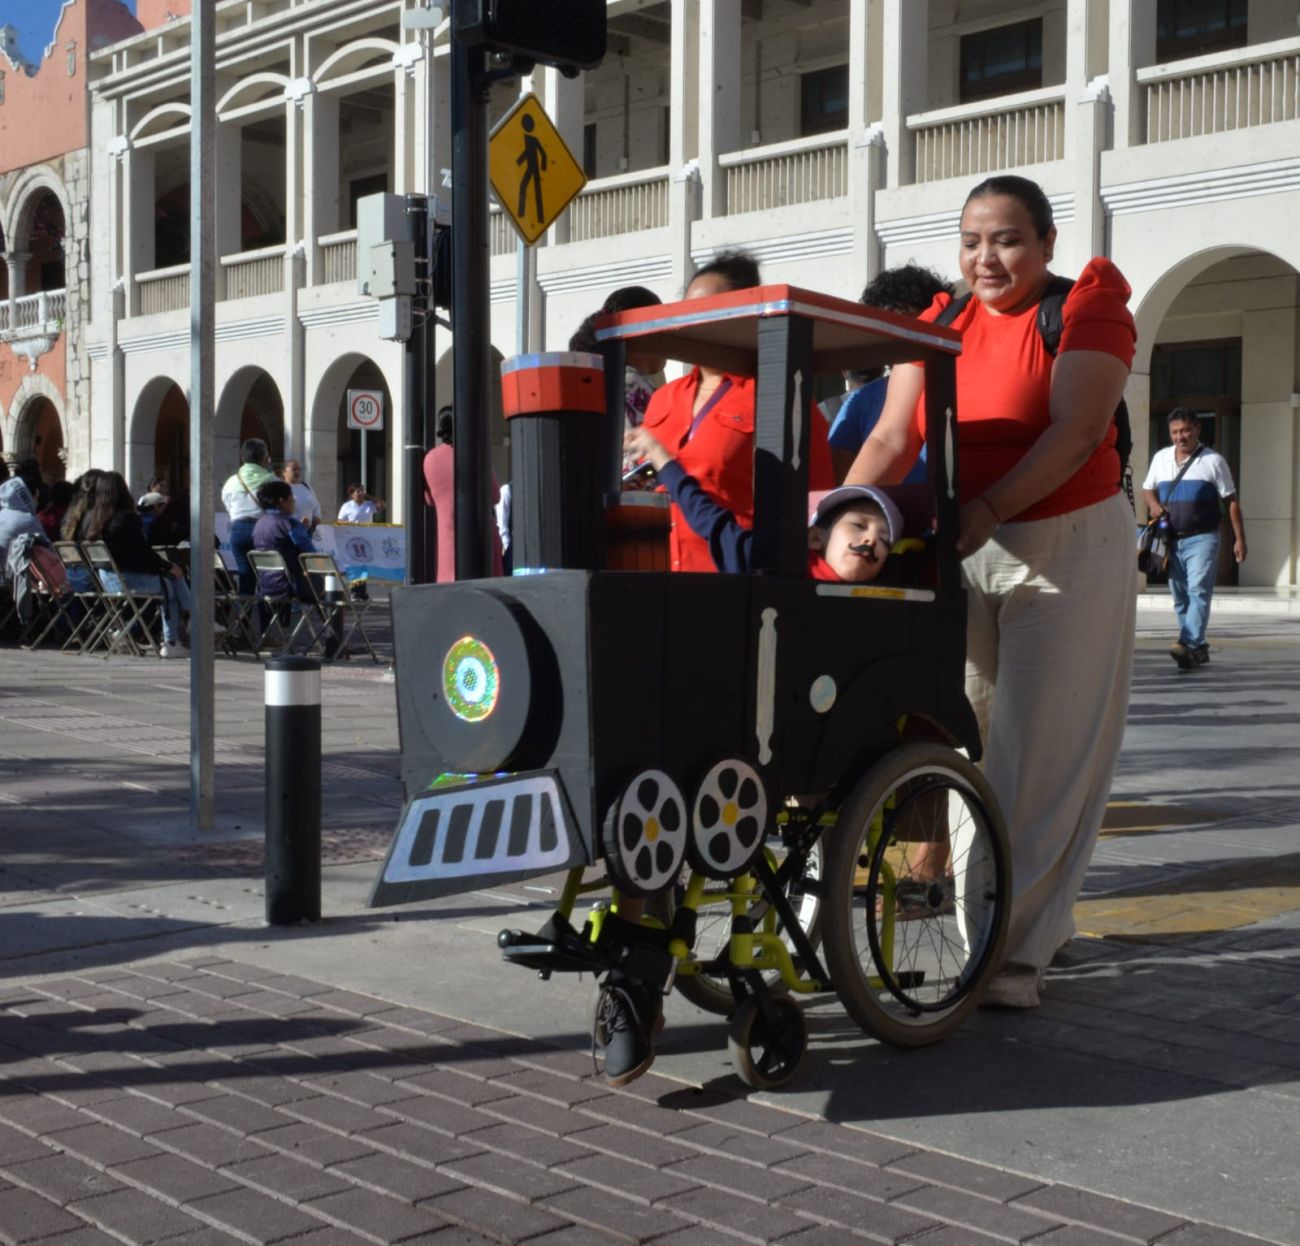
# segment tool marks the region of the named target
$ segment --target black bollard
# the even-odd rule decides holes
[[[265,661],[265,874],[266,920],[271,926],[320,921],[321,912],[321,745],[320,662],[306,657],[278,656]]]

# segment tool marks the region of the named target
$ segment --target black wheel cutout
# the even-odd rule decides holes
[[[836,989],[849,1014],[867,1031],[893,1045],[916,1048],[942,1039],[962,1022],[997,966],[1006,934],[1010,891],[1009,852],[1001,815],[982,775],[964,757],[939,744],[904,745],[871,767],[841,811],[827,856],[823,948]]]
[[[639,773],[628,782],[608,812],[601,830],[601,848],[610,878],[621,891],[636,898],[649,898],[669,887],[679,874],[686,853],[688,833],[685,801],[675,782],[663,771],[649,769]]]
[[[791,999],[784,996],[769,996],[764,1003],[752,996],[745,999],[738,1007],[729,1032],[728,1046],[733,1066],[743,1082],[754,1089],[769,1090],[785,1085],[797,1072],[806,1053],[808,1041],[807,1030],[801,1008]]]

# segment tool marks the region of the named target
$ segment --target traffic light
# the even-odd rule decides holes
[[[554,66],[571,75],[580,69],[594,69],[602,62],[606,51],[606,0],[494,0],[454,0],[452,9],[454,33],[466,45],[486,44],[493,49],[523,59]]]

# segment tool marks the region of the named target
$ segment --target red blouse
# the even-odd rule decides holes
[[[992,315],[975,297],[952,324],[963,333],[962,353],[956,363],[959,440],[958,469],[959,499],[964,503],[981,495],[1016,465],[1050,423],[1050,383],[1053,357],[1046,351],[1036,325],[1038,303],[1014,314]],[[1132,291],[1118,269],[1106,258],[1095,258],[1087,264],[1062,306],[1063,328],[1057,355],[1073,350],[1101,351],[1132,365],[1137,331],[1127,304]],[[1116,432],[1113,422],[1096,450],[1075,474],[1051,493],[1009,520],[1024,521],[1048,518],[1098,503],[1117,492],[1120,470],[1115,446]],[[952,299],[941,293],[919,319],[933,321]],[[924,437],[924,394],[917,408],[917,426]]]
[[[694,401],[701,373],[696,367],[690,373],[657,389],[645,412],[644,425],[711,497],[733,514],[740,526],[751,530],[753,523],[753,451],[756,385],[753,378],[727,374],[731,384],[691,436]],[[675,504],[670,507],[671,521],[670,544],[671,568],[675,571],[716,572],[707,541],[694,533]],[[826,422],[813,408],[812,440],[809,464],[809,489],[814,490],[832,488],[834,483],[828,444]]]

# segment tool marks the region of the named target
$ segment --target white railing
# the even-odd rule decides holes
[[[10,303],[3,304],[3,318],[0,322],[0,329],[9,330],[15,333],[23,329],[42,329],[53,324],[61,324],[66,314],[66,289],[51,290],[18,297]],[[10,323],[10,307],[12,307],[12,323]]]
[[[1300,39],[1294,38],[1137,71],[1137,80],[1145,90],[1146,118],[1146,142],[1152,143],[1259,126],[1300,118]]]
[[[490,254],[494,256],[515,253],[519,236],[511,226],[508,218],[500,208],[494,205],[490,208],[489,223]]]
[[[178,310],[189,306],[190,288],[190,265],[187,263],[135,275],[135,280],[139,288],[140,314],[147,315]]]
[[[725,172],[727,213],[731,215],[842,197],[847,194],[847,137],[842,131],[809,139],[800,139],[721,155],[719,162]]]
[[[664,227],[668,224],[669,181],[667,167],[616,175],[589,182],[569,208],[570,240],[576,242]]]
[[[10,305],[7,295],[3,300],[0,300],[0,333],[7,331],[9,327]]]
[[[224,257],[219,261],[225,270],[225,299],[230,300],[279,293],[284,289],[284,244]]]
[[[333,234],[320,236],[319,241],[321,261],[321,284],[334,284],[355,281],[357,268],[357,232],[353,229]]]
[[[915,179],[918,183],[972,175],[1064,159],[1065,153],[1065,113],[1063,89],[1055,87],[996,98],[977,105],[966,105],[911,116],[906,120],[915,142]]]

